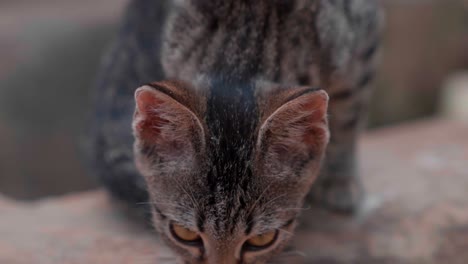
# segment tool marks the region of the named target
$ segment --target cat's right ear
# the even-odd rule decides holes
[[[306,164],[312,160],[320,161],[324,154],[324,152],[329,140],[329,131],[327,118],[328,96],[326,92],[322,90],[302,88],[283,91],[270,97],[268,104],[270,109],[264,117],[265,120],[260,128],[258,138],[257,147],[261,155],[264,156],[266,162],[278,164]]]
[[[200,120],[194,112],[179,99],[183,97],[184,90],[179,87],[180,83],[163,82],[159,83],[155,83],[138,88],[135,93],[135,99],[136,107],[132,125],[134,135],[136,140],[135,147],[135,151],[146,156],[158,156],[164,160],[173,161],[179,159],[186,159],[194,156],[201,151],[205,146],[204,130]]]

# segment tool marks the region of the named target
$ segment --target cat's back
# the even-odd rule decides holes
[[[329,69],[333,70],[346,68],[378,35],[380,17],[377,1],[371,0],[308,0],[286,1],[281,0],[233,1],[218,1],[196,0],[192,1],[178,1],[168,21],[162,51],[162,65],[167,76],[192,81],[198,74],[215,74],[234,77],[238,79],[264,79],[275,82],[295,84],[320,85],[320,74]]]
[[[134,165],[132,149],[133,139],[130,126],[134,110],[134,90],[145,83],[171,78],[193,81],[202,74],[226,76],[242,80],[258,79],[280,83],[307,85],[320,85],[324,75],[329,75],[333,71],[347,68],[355,58],[369,59],[378,40],[379,18],[378,5],[376,0],[175,0],[134,0],[130,3],[120,27],[119,32],[104,60],[98,76],[92,134],[91,158],[100,177],[114,194],[126,200],[137,202],[145,201],[147,197],[145,186]]]

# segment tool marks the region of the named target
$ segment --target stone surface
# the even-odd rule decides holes
[[[373,132],[366,135],[361,145],[362,172],[368,195],[360,213],[353,217],[335,215],[317,208],[305,209],[294,243],[297,252],[279,263],[468,263],[468,143],[468,124],[451,121],[432,120]],[[22,264],[31,263],[174,263],[156,236],[109,199],[103,190],[28,203],[17,202],[4,198],[0,200],[0,263]]]
[[[360,213],[352,219],[333,215],[316,209],[304,212],[303,223],[307,225],[306,232],[300,232],[296,239],[298,246],[307,256],[305,263],[468,263],[468,177],[468,125],[451,121],[440,121],[433,123],[427,121],[394,128],[388,128],[368,134],[361,144],[362,175],[367,191],[367,198]]]

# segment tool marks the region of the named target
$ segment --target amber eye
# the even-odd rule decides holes
[[[264,249],[272,245],[276,240],[278,235],[278,231],[276,230],[274,231],[273,231],[258,235],[252,237],[246,241],[246,245],[248,250],[259,250]]]
[[[171,224],[171,231],[174,237],[177,239],[181,242],[186,243],[196,243],[201,241],[201,239],[200,235],[196,232],[176,224]]]

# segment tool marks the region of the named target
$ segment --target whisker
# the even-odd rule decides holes
[[[158,259],[163,260],[172,260],[176,258],[172,256],[160,256],[162,257],[158,257]]]
[[[265,207],[266,207],[271,204],[275,202],[277,200],[287,195],[287,193],[286,193],[279,195],[276,197],[268,201],[264,206]]]
[[[165,205],[174,206],[174,207],[179,205],[175,203],[167,203],[152,201],[148,201],[150,202],[145,202],[135,203],[138,205]]]
[[[265,209],[269,204],[270,204],[275,201],[287,195],[286,193],[279,195],[276,197],[268,201],[264,206]],[[251,220],[246,224],[249,225],[254,221],[253,217],[252,220]],[[258,199],[257,200],[258,202]],[[253,212],[253,209],[252,210]]]
[[[144,256],[139,256],[135,258],[136,263],[155,263],[155,261],[159,258],[157,253],[151,253]]]
[[[281,231],[286,233],[291,236],[292,236],[295,234],[287,230],[279,228],[281,229],[278,230],[282,230]]]
[[[249,210],[247,214],[248,215],[250,215],[255,208],[259,201],[261,200],[268,190],[272,185],[274,183],[270,183],[260,195],[256,200]]]
[[[275,264],[279,264],[290,263],[297,257],[304,259],[307,257],[305,253],[297,250],[291,249],[291,250],[283,252],[274,259],[273,259],[271,263]]]
[[[280,256],[282,255],[285,256],[299,256],[305,258],[307,257],[306,253],[303,252],[298,250],[290,250],[292,251],[287,251],[282,253]]]
[[[278,212],[287,211],[306,211],[311,209],[311,208],[309,205],[308,207],[300,208],[284,208],[277,210]]]
[[[174,177],[172,178],[179,188],[187,195],[188,195],[192,203],[196,210],[199,210],[200,207],[193,194],[193,192],[188,192],[182,185],[178,180],[177,177]]]
[[[177,260],[175,256],[162,256],[157,259],[160,260],[156,263],[177,263]]]

